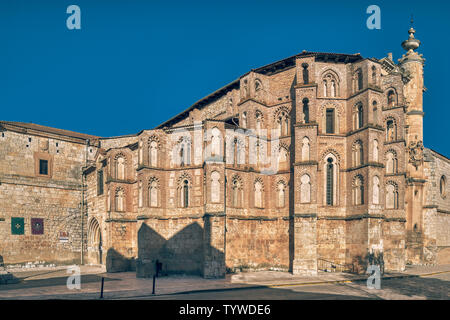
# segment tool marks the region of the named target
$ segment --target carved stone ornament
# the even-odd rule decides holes
[[[416,170],[421,163],[422,163],[423,159],[423,151],[424,149],[423,144],[421,140],[417,141],[412,141],[410,142],[408,147],[409,157],[409,162],[413,164],[416,168]]]

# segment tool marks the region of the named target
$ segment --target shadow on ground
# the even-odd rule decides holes
[[[54,286],[65,286],[67,283],[69,274],[66,276],[58,277],[43,279],[29,280],[25,279],[21,279],[20,283],[4,285],[0,286],[0,291],[7,290],[21,289],[28,288],[34,288]],[[81,284],[96,282],[100,284],[102,277],[101,275],[81,275]],[[105,282],[115,281],[119,281],[119,279],[109,278],[105,278]]]

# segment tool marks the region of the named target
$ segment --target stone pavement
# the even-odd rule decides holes
[[[68,289],[66,284],[69,275],[65,267],[36,270],[16,271],[12,274],[21,281],[16,284],[0,285],[0,299],[100,299],[101,278],[105,277],[104,288],[104,299],[132,299],[152,296],[152,279],[136,278],[135,272],[105,273],[104,267],[94,266],[81,266],[81,289]],[[261,271],[228,275],[223,279],[205,279],[194,276],[173,276],[157,278],[156,289],[157,296],[196,292],[234,290],[266,287],[273,288],[288,286],[304,286],[321,284],[348,283],[366,281],[368,276],[339,273],[320,273],[316,276],[297,276],[285,272],[269,271]],[[383,279],[409,277],[424,277],[444,273],[450,273],[450,265],[443,265],[439,266],[420,266],[408,267],[405,272],[392,274],[385,274]]]

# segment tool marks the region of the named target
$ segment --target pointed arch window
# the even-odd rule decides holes
[[[335,132],[335,109],[333,108],[330,108],[326,109],[326,133],[329,134],[334,134]]]
[[[360,205],[364,204],[364,184],[362,176],[359,175],[355,177],[353,181],[353,189],[352,187],[353,193],[353,204],[356,205]]]
[[[116,178],[120,180],[124,180],[125,178],[125,159],[123,156],[119,156],[116,160]]]
[[[303,82],[304,84],[308,84],[309,82],[309,74],[308,65],[307,63],[303,63],[302,65],[303,71],[302,69]]]
[[[396,153],[393,151],[391,150],[386,153],[386,173],[388,174],[392,174],[397,173],[398,168],[397,167],[398,162]]]
[[[149,180],[149,184],[148,188],[149,188],[148,192],[149,200],[148,198],[148,203],[149,207],[158,207],[159,197],[158,195],[159,191],[158,181],[156,178],[152,178]]]
[[[155,167],[158,165],[158,144],[156,141],[152,141],[150,142],[149,153],[149,162],[150,166]]]
[[[310,141],[308,137],[304,137],[302,140],[302,146],[301,153],[302,161],[309,161],[310,159]]]
[[[373,141],[373,160],[374,162],[378,162],[379,161],[378,156],[379,152],[378,141],[379,140],[375,139]]]
[[[142,207],[143,205],[143,191],[142,182],[139,182],[138,185],[138,207]]]
[[[301,176],[300,181],[301,185],[300,186],[300,202],[303,203],[310,203],[311,201],[311,183],[310,176],[307,174],[305,174]]]
[[[306,98],[305,98],[302,100],[303,104],[303,111],[304,123],[309,123],[309,100]]]
[[[396,106],[397,102],[397,96],[394,90],[390,89],[387,94],[388,108],[389,106],[391,108]]]
[[[258,208],[262,208],[263,206],[263,185],[261,181],[260,180],[256,180],[254,184],[255,197],[254,198],[254,206]]]
[[[373,101],[373,122],[375,125],[378,124],[378,111],[377,102],[375,101]]]
[[[362,165],[364,163],[363,146],[361,141],[359,140],[354,143],[352,150],[353,165],[354,167]]]
[[[389,181],[387,185],[386,186],[386,209],[398,209],[398,186],[393,182]]]
[[[373,198],[372,200],[373,204],[379,204],[380,194],[380,181],[378,177],[379,176],[374,176],[373,179]]]
[[[442,198],[445,198],[446,196],[446,178],[443,174],[440,179],[440,194]]]
[[[211,132],[211,154],[214,158],[214,156],[218,156],[220,155],[221,143],[221,134],[219,129],[217,128],[213,128]]]
[[[182,184],[181,206],[185,208],[187,208],[189,205],[189,182],[188,180],[184,180]]]
[[[220,202],[220,183],[219,178],[220,180],[220,176],[219,172],[215,171],[214,170],[211,174],[211,201],[212,203],[216,203]]]
[[[397,139],[396,135],[397,130],[395,122],[391,119],[386,122],[386,141],[391,142],[391,141],[395,141]]]
[[[242,200],[243,196],[242,183],[239,178],[235,176],[232,181],[232,206],[236,208],[238,208],[242,207]]]
[[[182,167],[187,166],[191,164],[191,144],[189,139],[187,138],[182,138],[181,142],[180,143],[179,150],[180,166]]]
[[[328,157],[326,167],[326,204],[330,206],[334,205],[334,170],[333,159]]]
[[[121,188],[117,188],[116,190],[115,199],[116,212],[121,212],[125,211],[125,194],[123,189]]]
[[[277,206],[280,208],[284,208],[285,206],[285,190],[286,186],[284,182],[283,181],[279,181],[277,187],[277,196],[278,202]]]

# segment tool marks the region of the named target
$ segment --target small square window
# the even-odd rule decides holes
[[[48,160],[44,160],[40,159],[39,162],[39,174],[44,175],[48,175]]]

